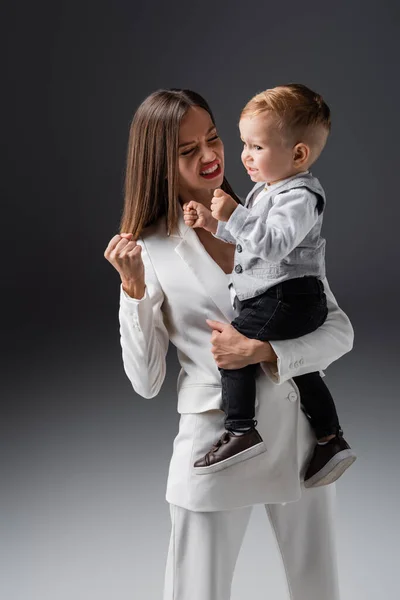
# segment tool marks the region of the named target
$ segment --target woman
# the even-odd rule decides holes
[[[190,228],[184,224],[182,205],[192,199],[209,206],[215,188],[221,187],[232,195],[232,191],[224,176],[224,152],[211,111],[202,97],[187,90],[161,90],[149,96],[136,111],[131,127],[127,163],[125,205],[120,234],[113,237],[104,254],[121,276],[120,320],[124,368],[136,392],[146,398],[154,397],[159,391],[165,377],[168,342],[175,344],[182,369],[178,379],[178,411],[181,417],[170,466],[166,496],[171,508],[172,529],[165,584],[164,600],[228,600],[236,560],[253,505],[264,504],[279,545],[286,573],[290,597],[295,600],[339,600],[332,514],[333,486],[305,489],[302,485],[303,471],[313,445],[312,433],[300,406],[300,398],[292,376],[323,369],[352,348],[353,333],[349,320],[339,308],[325,280],[329,313],[324,325],[313,333],[299,339],[269,343],[246,339],[229,325],[234,316],[228,288],[228,277],[233,267],[234,246],[220,241],[204,230]],[[257,413],[258,427],[268,451],[217,474],[199,475],[194,472],[193,464],[224,431],[219,368],[238,368],[252,363],[262,363],[257,382]]]

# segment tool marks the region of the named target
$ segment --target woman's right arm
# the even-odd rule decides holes
[[[129,244],[122,247],[119,257],[115,255],[119,252],[110,248],[111,241],[104,255],[117,270],[121,277],[120,304],[119,314],[120,326],[120,339],[124,369],[135,391],[140,395],[146,398],[151,398],[157,395],[165,378],[166,370],[166,358],[169,342],[169,336],[163,321],[162,307],[164,296],[143,241],[138,244],[129,238],[125,237]],[[137,245],[141,248],[134,250]]]
[[[230,325],[207,320],[210,327],[214,330],[211,337],[212,351],[218,367],[228,369],[234,369],[241,368],[250,364],[261,363],[272,377],[275,383],[280,384],[296,376],[315,371],[323,371],[333,362],[352,349],[354,336],[353,328],[347,316],[340,308],[325,278],[324,285],[328,308],[328,315],[326,321],[315,331],[298,338],[288,340],[265,342],[246,338]]]
[[[353,346],[354,336],[353,328],[348,317],[338,305],[326,278],[323,281],[327,301],[328,313],[326,320],[317,330],[295,339],[278,341],[271,341],[271,345],[277,356],[277,369],[271,368],[270,372],[276,383],[280,384],[296,376],[316,371],[323,371],[333,362],[351,350]]]

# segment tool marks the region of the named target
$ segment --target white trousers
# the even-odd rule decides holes
[[[170,504],[172,527],[165,579],[164,600],[229,600],[236,561],[252,511],[252,506],[233,510],[210,512],[195,512]],[[339,600],[334,523],[334,510],[335,488],[333,484],[325,487],[304,489],[300,500],[293,503],[264,505],[279,548],[287,580],[287,598],[293,600]],[[253,595],[249,594],[248,599],[268,600],[272,597],[266,588],[264,593],[259,590]]]

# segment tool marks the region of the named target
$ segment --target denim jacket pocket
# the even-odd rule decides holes
[[[258,279],[262,279],[273,280],[277,279],[283,275],[284,271],[280,263],[268,263],[270,264],[265,264],[261,267],[256,267],[249,271],[249,274],[253,276]]]

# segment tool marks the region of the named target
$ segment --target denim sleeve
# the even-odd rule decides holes
[[[221,221],[218,221],[217,231],[214,235],[215,237],[224,241],[228,243],[235,244],[236,244],[236,240],[229,232],[226,227],[226,223]]]
[[[261,259],[272,262],[280,262],[295,248],[299,245],[316,223],[319,217],[319,213],[317,209],[318,201],[318,196],[308,189],[301,186],[301,188],[294,188],[277,195],[274,200],[274,204],[266,217],[257,215],[240,205],[235,210],[225,225],[227,232],[250,253],[256,255]]]

